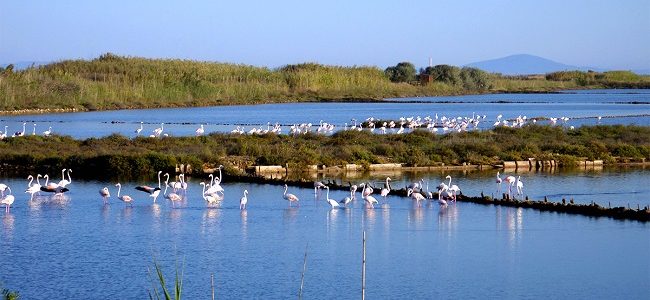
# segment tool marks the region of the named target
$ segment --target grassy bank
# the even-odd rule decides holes
[[[458,165],[463,163],[480,164],[497,164],[504,160],[523,160],[530,157],[547,160],[553,159],[566,166],[572,165],[581,158],[596,159],[613,162],[615,157],[650,159],[650,128],[635,126],[587,126],[572,130],[556,127],[532,125],[520,129],[502,128],[486,131],[437,135],[422,131],[401,135],[378,135],[365,132],[347,131],[328,136],[309,134],[296,137],[277,135],[248,136],[227,134],[213,134],[201,137],[178,137],[157,139],[141,137],[132,139],[117,135],[96,139],[76,140],[69,137],[55,136],[51,137],[29,136],[0,140],[0,162],[4,171],[16,171],[20,174],[40,172],[53,174],[64,168],[72,168],[77,176],[91,178],[122,177],[134,177],[153,174],[158,170],[173,172],[176,164],[190,164],[196,169],[220,164],[242,168],[255,165],[287,165],[297,168],[315,164],[332,166],[350,163],[365,165],[376,163],[401,163],[413,166],[429,166],[441,164]]]
[[[0,71],[0,111],[10,112],[29,109],[100,110],[131,108],[176,107],[268,103],[274,102],[375,100],[392,97],[449,95],[497,92],[541,92],[561,89],[607,87],[601,77],[594,75],[568,74],[552,77],[505,77],[495,74],[490,75],[485,89],[473,90],[464,85],[441,81],[435,81],[426,85],[392,82],[382,69],[375,67],[351,67],[327,66],[310,63],[284,66],[276,69],[234,64],[180,60],[135,58],[106,54],[94,60],[68,60],[19,71],[8,68]],[[627,82],[650,86],[650,80],[647,76],[635,77],[621,73],[606,82],[616,82],[620,88]]]

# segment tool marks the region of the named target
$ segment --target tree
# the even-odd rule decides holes
[[[437,65],[433,67],[428,67],[424,70],[423,74],[432,75],[434,80],[443,82],[455,85],[461,82],[460,74],[460,70],[458,67],[447,65]]]
[[[460,77],[463,83],[463,88],[470,90],[484,90],[490,88],[489,76],[486,72],[476,68],[465,67],[460,70]]]
[[[417,72],[415,67],[412,63],[408,62],[400,62],[395,66],[386,68],[385,73],[389,78],[393,82],[407,82],[415,80],[415,77]]]

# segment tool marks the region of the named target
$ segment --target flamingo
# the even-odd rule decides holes
[[[520,178],[522,176],[518,176],[516,180],[516,183],[517,195],[523,195],[523,183]]]
[[[209,187],[205,193],[210,194],[214,194],[220,192],[221,192],[223,196],[224,191],[223,187],[221,187],[220,183],[223,179],[221,169],[223,168],[223,164],[218,167],[219,173],[219,177],[214,177],[214,175],[210,173],[209,177],[211,178]]]
[[[35,124],[34,122],[33,127],[32,135],[36,135],[36,122]]]
[[[356,185],[351,185],[351,196],[352,200],[356,199],[356,192],[358,188],[358,186]]]
[[[289,193],[287,193],[288,187],[287,183],[286,185],[285,183],[285,188],[283,196],[283,198],[289,201],[289,205],[291,208],[291,203],[294,202],[298,203],[299,206],[299,198],[293,194]]]
[[[245,189],[243,193],[243,195],[240,200],[240,210],[241,210],[245,209],[248,201],[247,195],[248,193],[249,192]]]
[[[366,203],[370,205],[370,208],[374,208],[374,204],[378,204],[378,201],[374,197],[369,194],[367,194],[367,195],[363,197],[366,202]],[[364,185],[364,189],[362,191],[362,195],[366,194],[365,190],[370,187]]]
[[[370,183],[364,183],[363,186],[364,188],[362,190],[362,197],[364,198],[372,194],[374,190],[373,189],[369,184]]]
[[[502,180],[500,176],[500,172],[498,171],[496,176],[497,192],[498,194],[501,190],[501,188]]]
[[[23,129],[21,130],[23,131],[15,132],[13,136],[15,137],[24,136],[26,128],[26,124],[24,121],[23,125]]]
[[[321,188],[326,188],[326,185],[319,181],[315,181],[317,182],[314,182],[314,191],[316,195],[318,191]]]
[[[326,195],[326,200],[332,208],[338,208],[340,206],[338,202],[336,200],[332,199],[329,198],[329,192],[330,188],[329,186],[325,186],[326,190],[327,190]]]
[[[407,197],[411,197],[414,201],[415,200],[418,206],[422,206],[421,205],[420,201],[424,201],[425,199],[425,198],[422,194],[418,192],[414,192],[413,189],[408,189],[407,192]]]
[[[208,206],[214,205],[218,204],[222,199],[223,201],[223,195],[220,199],[218,195],[214,194],[206,194],[206,186],[205,182],[204,182],[199,183],[203,186],[202,197],[206,202]]]
[[[386,178],[385,187],[381,189],[380,195],[385,198],[383,199],[386,201],[387,196],[391,190],[389,182],[391,181],[391,178],[389,177]]]
[[[49,126],[48,130],[47,130],[41,133],[45,136],[48,137],[52,134],[52,128],[53,127]]]
[[[69,191],[69,189],[65,187],[62,187],[58,186],[58,184],[50,182],[48,184],[49,178],[47,174],[43,177],[47,179],[46,180],[45,185],[40,187],[40,190],[45,192],[54,193],[57,195]]]
[[[446,178],[450,180],[449,181],[448,187],[449,185],[448,191],[453,193],[453,199],[455,203],[457,195],[457,194],[460,190],[460,188],[456,185],[454,184],[453,186],[451,183],[452,177],[449,175],[447,175]]]
[[[4,131],[3,131],[1,135],[0,133],[0,140],[1,140],[7,137],[7,130],[8,126],[6,126],[4,127]]]
[[[153,199],[154,204],[155,203],[157,198],[159,195],[161,190],[160,185],[161,187],[161,175],[162,171],[160,171],[156,174],[158,174],[158,187],[151,187],[146,185],[136,186],[135,189],[141,191],[148,193]]]
[[[30,199],[30,201],[33,200],[34,194],[39,192],[41,186],[39,182],[38,184],[38,178],[42,177],[41,173],[40,175],[39,173],[37,176],[37,183],[32,184],[32,183],[34,179],[32,175],[29,175],[28,178],[30,180],[28,184],[28,188],[25,192],[25,193],[29,193],[31,194]]]
[[[196,136],[202,136],[204,133],[204,126],[202,123],[199,128],[195,131]]]
[[[104,205],[105,204],[107,203],[108,199],[110,196],[110,192],[108,188],[109,187],[105,187],[99,190],[100,197],[101,195],[102,197]]]
[[[0,202],[1,204],[5,204],[5,212],[8,213],[9,213],[10,209],[10,206],[14,203],[15,199],[15,197],[11,194],[7,194],[9,195],[4,196]],[[9,190],[11,191],[10,187]]]
[[[71,179],[70,175],[71,169],[63,169],[62,170],[62,179],[58,184],[58,186],[62,187],[66,187],[67,185],[71,184]],[[68,174],[69,180],[66,180],[65,177],[65,171],[67,170],[68,172]]]
[[[140,128],[138,128],[135,130],[136,136],[139,136],[141,132],[143,129],[143,122],[140,122]]]
[[[182,200],[182,197],[181,197],[177,194],[175,192],[167,193],[167,191],[169,184],[169,177],[170,177],[169,173],[164,173],[166,174],[162,175],[166,177],[165,182],[165,189],[163,193],[164,197],[172,202],[173,205],[175,201],[179,201]]]
[[[2,183],[0,183],[0,196],[4,197],[4,192],[9,188],[6,184]]]
[[[348,205],[354,198],[354,194],[356,190],[356,185],[354,186],[352,186],[350,190],[350,196],[346,196],[345,198],[338,202],[340,203],[347,207],[347,203]]]
[[[132,204],[134,200],[133,198],[127,195],[124,195],[120,196],[121,189],[121,185],[122,184],[118,183],[114,185],[119,188],[118,189],[117,198],[125,203],[125,205],[128,204],[132,206]]]
[[[161,127],[157,128],[153,130],[153,136],[156,137],[160,137],[164,129],[164,123],[161,123]]]
[[[512,195],[511,194],[511,188],[514,184],[516,180],[516,178],[514,176],[510,175],[506,177],[505,180],[508,186],[508,196]]]

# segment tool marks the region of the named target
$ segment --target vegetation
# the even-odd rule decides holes
[[[15,291],[12,291],[8,289],[4,288],[0,285],[0,299],[5,300],[16,300],[20,298],[20,296],[19,292]]]
[[[630,126],[585,126],[572,130],[554,126],[531,125],[520,129],[500,127],[493,130],[438,135],[422,130],[400,135],[396,134],[379,135],[367,132],[343,131],[330,136],[311,134],[297,136],[275,135],[252,135],[215,134],[199,137],[166,137],[161,139],[144,137],[132,139],[117,135],[79,140],[61,136],[44,137],[40,136],[29,136],[0,140],[0,163],[5,171],[15,170],[21,173],[54,173],[63,168],[73,168],[77,176],[89,178],[104,178],[149,176],[159,170],[173,173],[176,164],[189,164],[196,170],[212,167],[221,164],[229,166],[228,172],[233,172],[232,166],[243,169],[255,165],[288,165],[295,168],[301,168],[310,165],[341,165],[351,163],[366,165],[376,163],[401,163],[409,166],[458,165],[463,163],[478,164],[497,164],[503,161],[533,159],[543,160],[555,159],[566,165],[571,165],[581,158],[601,159],[612,163],[616,157],[635,159],[650,159],[650,127]]]
[[[395,97],[449,95],[491,92],[550,91],[560,89],[586,87],[649,87],[650,78],[627,72],[583,73],[556,73],[538,77],[531,81],[529,77],[510,77],[486,73],[477,69],[440,65],[421,70],[420,75],[432,76],[433,82],[422,84],[417,80],[415,66],[408,62],[400,63],[383,71],[376,67],[351,67],[329,66],[312,63],[289,65],[274,69],[245,65],[165,59],[151,59],[118,56],[108,53],[93,60],[68,60],[17,71],[10,65],[0,70],[0,111],[9,111],[49,109],[103,110],[110,109],[163,107],[180,107],[302,101],[364,101]]]
[[[154,259],[154,267],[156,272],[155,276],[156,280],[150,277],[154,277],[149,270],[150,279],[152,284],[152,291],[149,292],[149,298],[152,300],[156,299],[157,300],[163,299],[168,300],[180,300],[182,293],[182,287],[183,271],[181,266],[180,276],[179,273],[178,266],[176,267],[176,271],[173,289],[174,292],[173,295],[169,292],[161,266]],[[157,287],[156,282],[161,286],[159,291]]]
[[[650,77],[638,75],[629,71],[613,71],[600,73],[591,71],[586,72],[578,71],[563,71],[546,74],[545,79],[551,81],[573,81],[579,86],[598,86],[608,88],[650,88]]]

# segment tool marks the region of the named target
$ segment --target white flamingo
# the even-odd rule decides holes
[[[32,183],[34,179],[32,175],[29,175],[28,178],[30,181],[28,184],[28,188],[25,192],[25,193],[29,193],[31,194],[30,199],[30,201],[33,200],[34,194],[40,192],[41,185],[38,182],[38,178],[42,177],[42,175],[41,174],[37,174],[37,183],[32,184]]]
[[[164,130],[164,122],[163,124],[162,122],[160,127],[153,130],[153,136],[156,137],[160,137],[162,133]]]
[[[500,176],[500,172],[498,171],[496,176],[497,192],[498,193],[500,193],[501,189],[502,179]]]
[[[326,185],[319,181],[315,181],[317,182],[314,182],[314,190],[315,194],[317,194],[319,189],[324,188],[326,188]]]
[[[354,198],[354,194],[356,190],[356,185],[355,185],[351,187],[350,192],[350,196],[346,196],[345,198],[338,202],[340,203],[347,207],[348,204],[351,203]]]
[[[363,198],[370,207],[370,208],[374,208],[374,204],[378,204],[378,200],[369,194],[363,197]],[[364,189],[362,191],[362,195],[366,194],[365,190],[370,187],[366,186],[368,185],[364,185]]]
[[[385,202],[388,195],[391,190],[390,185],[391,178],[389,177],[386,178],[385,187],[381,190],[380,194],[383,198],[384,197]]]
[[[418,192],[414,192],[412,188],[411,190],[410,187],[407,191],[407,197],[411,197],[412,199],[416,201],[418,207],[421,206],[421,201],[424,201],[425,199],[425,198],[422,194]]]
[[[109,187],[105,187],[99,190],[100,197],[101,195],[102,197],[104,205],[105,204],[107,204],[108,200],[110,197],[110,192],[108,188]]]
[[[518,176],[515,183],[517,191],[517,195],[523,195],[523,183],[520,178],[522,176]]]
[[[48,130],[47,130],[41,133],[45,136],[48,137],[52,134],[52,128],[53,127],[49,126]]]
[[[24,136],[26,128],[26,124],[24,121],[23,125],[23,129],[21,130],[23,131],[15,132],[13,136],[15,137]]]
[[[511,196],[511,188],[514,184],[516,180],[516,178],[514,176],[510,175],[505,178],[505,182],[507,183],[508,187],[508,196]]]
[[[136,136],[139,136],[143,129],[143,122],[140,122],[140,128],[138,128],[135,130]]]
[[[202,194],[202,198],[205,200],[207,205],[209,206],[216,205],[222,200],[223,200],[223,196],[221,199],[215,194],[206,194],[206,186],[205,182],[203,182],[199,183],[203,186]]]
[[[71,184],[71,179],[70,175],[71,169],[64,169],[62,171],[62,179],[63,180],[59,181],[58,186],[62,187],[66,187],[66,186]],[[65,172],[66,170],[69,172],[67,172],[69,179],[66,179],[65,176]]]
[[[330,190],[329,186],[326,186],[325,189],[327,190],[326,193],[326,200],[331,207],[332,208],[338,208],[340,206],[338,202],[336,200],[332,199],[329,198],[329,190]]]
[[[285,200],[289,201],[289,205],[291,208],[291,204],[294,202],[299,204],[299,198],[293,194],[289,193],[287,193],[288,189],[288,185],[286,183],[284,192],[283,197]]]
[[[14,203],[15,199],[15,197],[11,194],[7,194],[9,195],[5,195],[0,202],[1,204],[5,204],[5,212],[8,213],[9,213],[10,209],[10,206]],[[10,187],[9,190],[10,191],[11,191]]]
[[[167,190],[169,186],[168,184],[169,182],[169,173],[165,173],[164,176],[166,177],[165,182],[165,189],[163,193],[165,199],[171,200],[173,207],[175,207],[175,202],[180,202],[182,199],[182,197],[176,193],[174,192],[167,193]]]
[[[460,189],[457,185],[454,184],[454,185],[451,184],[452,178],[450,175],[447,175],[446,178],[450,180],[449,181],[448,187],[449,185],[448,191],[452,193],[453,193],[453,201],[455,202],[457,197],[457,193],[461,190]]]
[[[199,128],[197,128],[195,132],[196,136],[202,136],[204,133],[204,126],[202,123]]]
[[[132,206],[132,204],[134,200],[133,198],[127,195],[124,195],[120,196],[121,189],[121,185],[122,184],[118,183],[114,185],[119,188],[118,189],[117,198],[125,203],[125,205],[128,204]]]
[[[246,209],[246,206],[248,201],[247,194],[248,196],[248,191],[245,189],[243,193],[243,195],[240,200],[240,210]]]

